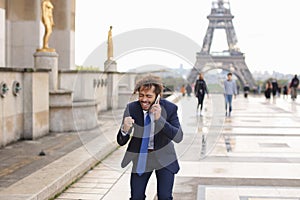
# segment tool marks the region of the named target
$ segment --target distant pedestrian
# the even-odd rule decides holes
[[[202,116],[203,103],[205,95],[205,92],[208,96],[208,89],[202,73],[199,74],[199,78],[196,82],[194,87],[194,91],[196,98],[197,96],[198,101],[196,113],[198,114],[199,107],[200,105],[200,116]]]
[[[260,93],[261,95],[261,85],[258,85],[257,90],[259,95]]]
[[[229,72],[227,75],[227,79],[224,83],[224,87],[225,105],[225,116],[231,116],[232,108],[232,101],[233,95],[236,99],[237,92],[237,88],[236,83],[233,79],[232,81],[232,73]],[[229,111],[228,109],[229,107]]]
[[[282,90],[282,86],[280,85],[278,85],[278,87],[277,94],[279,98],[281,95]]]
[[[290,85],[291,93],[291,97],[293,101],[297,98],[297,91],[299,84],[299,80],[296,74],[295,75],[293,79],[292,78]]]
[[[249,84],[247,82],[244,86],[244,97],[247,98],[250,90]]]
[[[188,97],[189,96],[190,97],[192,92],[192,88],[190,84],[187,84],[186,89],[185,87],[186,91]]]
[[[265,88],[265,92],[264,93],[267,100],[270,99],[272,90],[272,85],[270,80],[269,79],[266,83]]]
[[[258,94],[258,87],[257,86],[253,86],[252,91],[253,89],[253,93],[254,95]]]
[[[272,79],[272,91],[273,99],[275,97],[278,91],[278,84],[276,79],[274,79],[276,78]]]
[[[185,85],[183,84],[180,89],[180,91],[183,97],[184,97],[186,92],[185,87]]]
[[[284,85],[283,90],[283,98],[286,98],[288,94],[288,89],[287,85]]]

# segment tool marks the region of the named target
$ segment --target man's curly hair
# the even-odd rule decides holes
[[[156,95],[160,94],[161,95],[163,91],[163,84],[161,78],[157,76],[152,75],[148,75],[144,77],[137,82],[134,90],[134,94],[135,94],[140,91],[141,88],[150,89],[153,85],[155,88],[155,90],[154,91]]]

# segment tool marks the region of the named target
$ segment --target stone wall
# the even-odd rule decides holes
[[[59,88],[73,91],[73,102],[91,101],[90,100],[97,102],[97,108],[98,112],[105,110],[112,109],[123,108],[127,103],[131,99],[133,90],[135,85],[135,81],[136,73],[103,72],[93,71],[63,70],[59,72]]]
[[[5,72],[1,71],[0,76],[0,82],[6,84],[9,89],[5,95],[5,97],[0,97],[0,128],[1,126],[0,133],[0,146],[3,146],[10,142],[15,141],[23,137],[22,136],[24,125],[24,115],[23,111],[24,105],[24,100],[23,102],[24,96],[22,90],[18,96],[13,95],[12,90],[12,86],[14,81],[19,81],[22,86],[24,85],[22,81],[23,77],[22,73],[18,72],[13,73],[9,72]]]
[[[53,16],[55,24],[54,30],[49,42],[53,48],[55,48],[57,53],[59,54],[59,58],[58,63],[59,69],[64,69],[66,70],[71,69],[75,69],[75,10],[76,0],[51,0],[54,6]]]
[[[0,67],[4,67],[5,65],[5,44],[6,46],[5,37],[5,33],[6,29],[5,22],[5,2],[4,0],[0,0]]]
[[[42,47],[44,33],[45,29],[43,24],[41,21],[41,0],[0,0],[0,67],[11,67],[16,68],[31,67],[34,65],[32,55],[36,50]],[[75,69],[75,12],[76,0],[51,0],[54,7],[53,13],[55,25],[49,40],[49,46],[55,49],[60,57],[58,66],[62,69]]]
[[[60,89],[64,89],[73,91],[73,102],[92,101],[90,100],[97,102],[98,111],[107,110],[107,103],[106,99],[107,95],[108,79],[108,74],[104,73],[105,72],[89,71],[66,70],[59,72],[59,78],[58,84]]]
[[[58,81],[59,90],[55,91],[49,91],[49,69],[4,68],[0,68],[0,84],[5,83],[8,89],[7,93],[0,98],[0,148],[8,144],[23,139],[35,139],[46,135],[50,132],[63,132],[92,129],[98,126],[97,118],[100,113],[105,110],[123,108],[131,99],[135,81],[136,74],[131,74],[114,72],[80,71],[68,70],[59,72]],[[13,94],[13,87],[17,81],[20,89],[17,94]]]
[[[131,76],[127,76],[121,73],[115,72],[84,71],[70,70],[64,70],[59,72],[59,76],[58,91],[54,92],[50,92],[50,131],[57,132],[63,132],[87,130],[92,129],[98,126],[98,116],[102,111],[110,109],[115,109],[119,108],[119,86],[121,77],[127,77],[122,81],[128,83],[133,81],[128,81]],[[128,96],[127,98],[123,98],[128,102]]]
[[[119,89],[118,94],[119,98],[118,99],[118,108],[125,108],[128,102],[132,101],[137,99],[137,96],[133,94],[137,74],[133,73],[127,73],[125,74],[124,74],[119,77],[118,86]]]
[[[21,139],[34,139],[46,135],[49,131],[49,91],[48,71],[44,70],[40,71],[35,71],[31,69],[22,69],[0,68],[0,84],[5,83],[8,89],[7,93],[3,96],[0,97],[0,147]],[[14,85],[18,81],[20,90],[14,95]]]
[[[38,47],[40,48],[43,33],[41,23],[41,11],[40,0],[29,0],[25,1],[15,0],[9,0],[5,6],[6,14],[5,32],[6,42],[6,50],[5,48],[6,56],[6,62],[4,67],[12,67],[16,68],[33,67],[33,62],[32,55]]]

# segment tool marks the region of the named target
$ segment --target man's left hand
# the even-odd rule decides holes
[[[158,120],[161,116],[161,108],[160,104],[153,104],[150,110],[151,114],[152,112],[154,116],[154,120]]]

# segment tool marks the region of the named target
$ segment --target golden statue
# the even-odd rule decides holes
[[[107,53],[107,60],[113,60],[113,48],[112,33],[112,26],[110,26],[110,31],[109,29],[108,35],[107,46],[108,44]]]
[[[49,39],[53,29],[52,28],[55,24],[54,25],[53,15],[53,11],[54,7],[50,0],[43,0],[41,5],[42,7],[42,23],[44,24],[45,28],[45,33],[43,39],[43,45],[42,49],[38,49],[38,51],[55,52],[55,49],[49,47],[48,42],[49,44]]]

